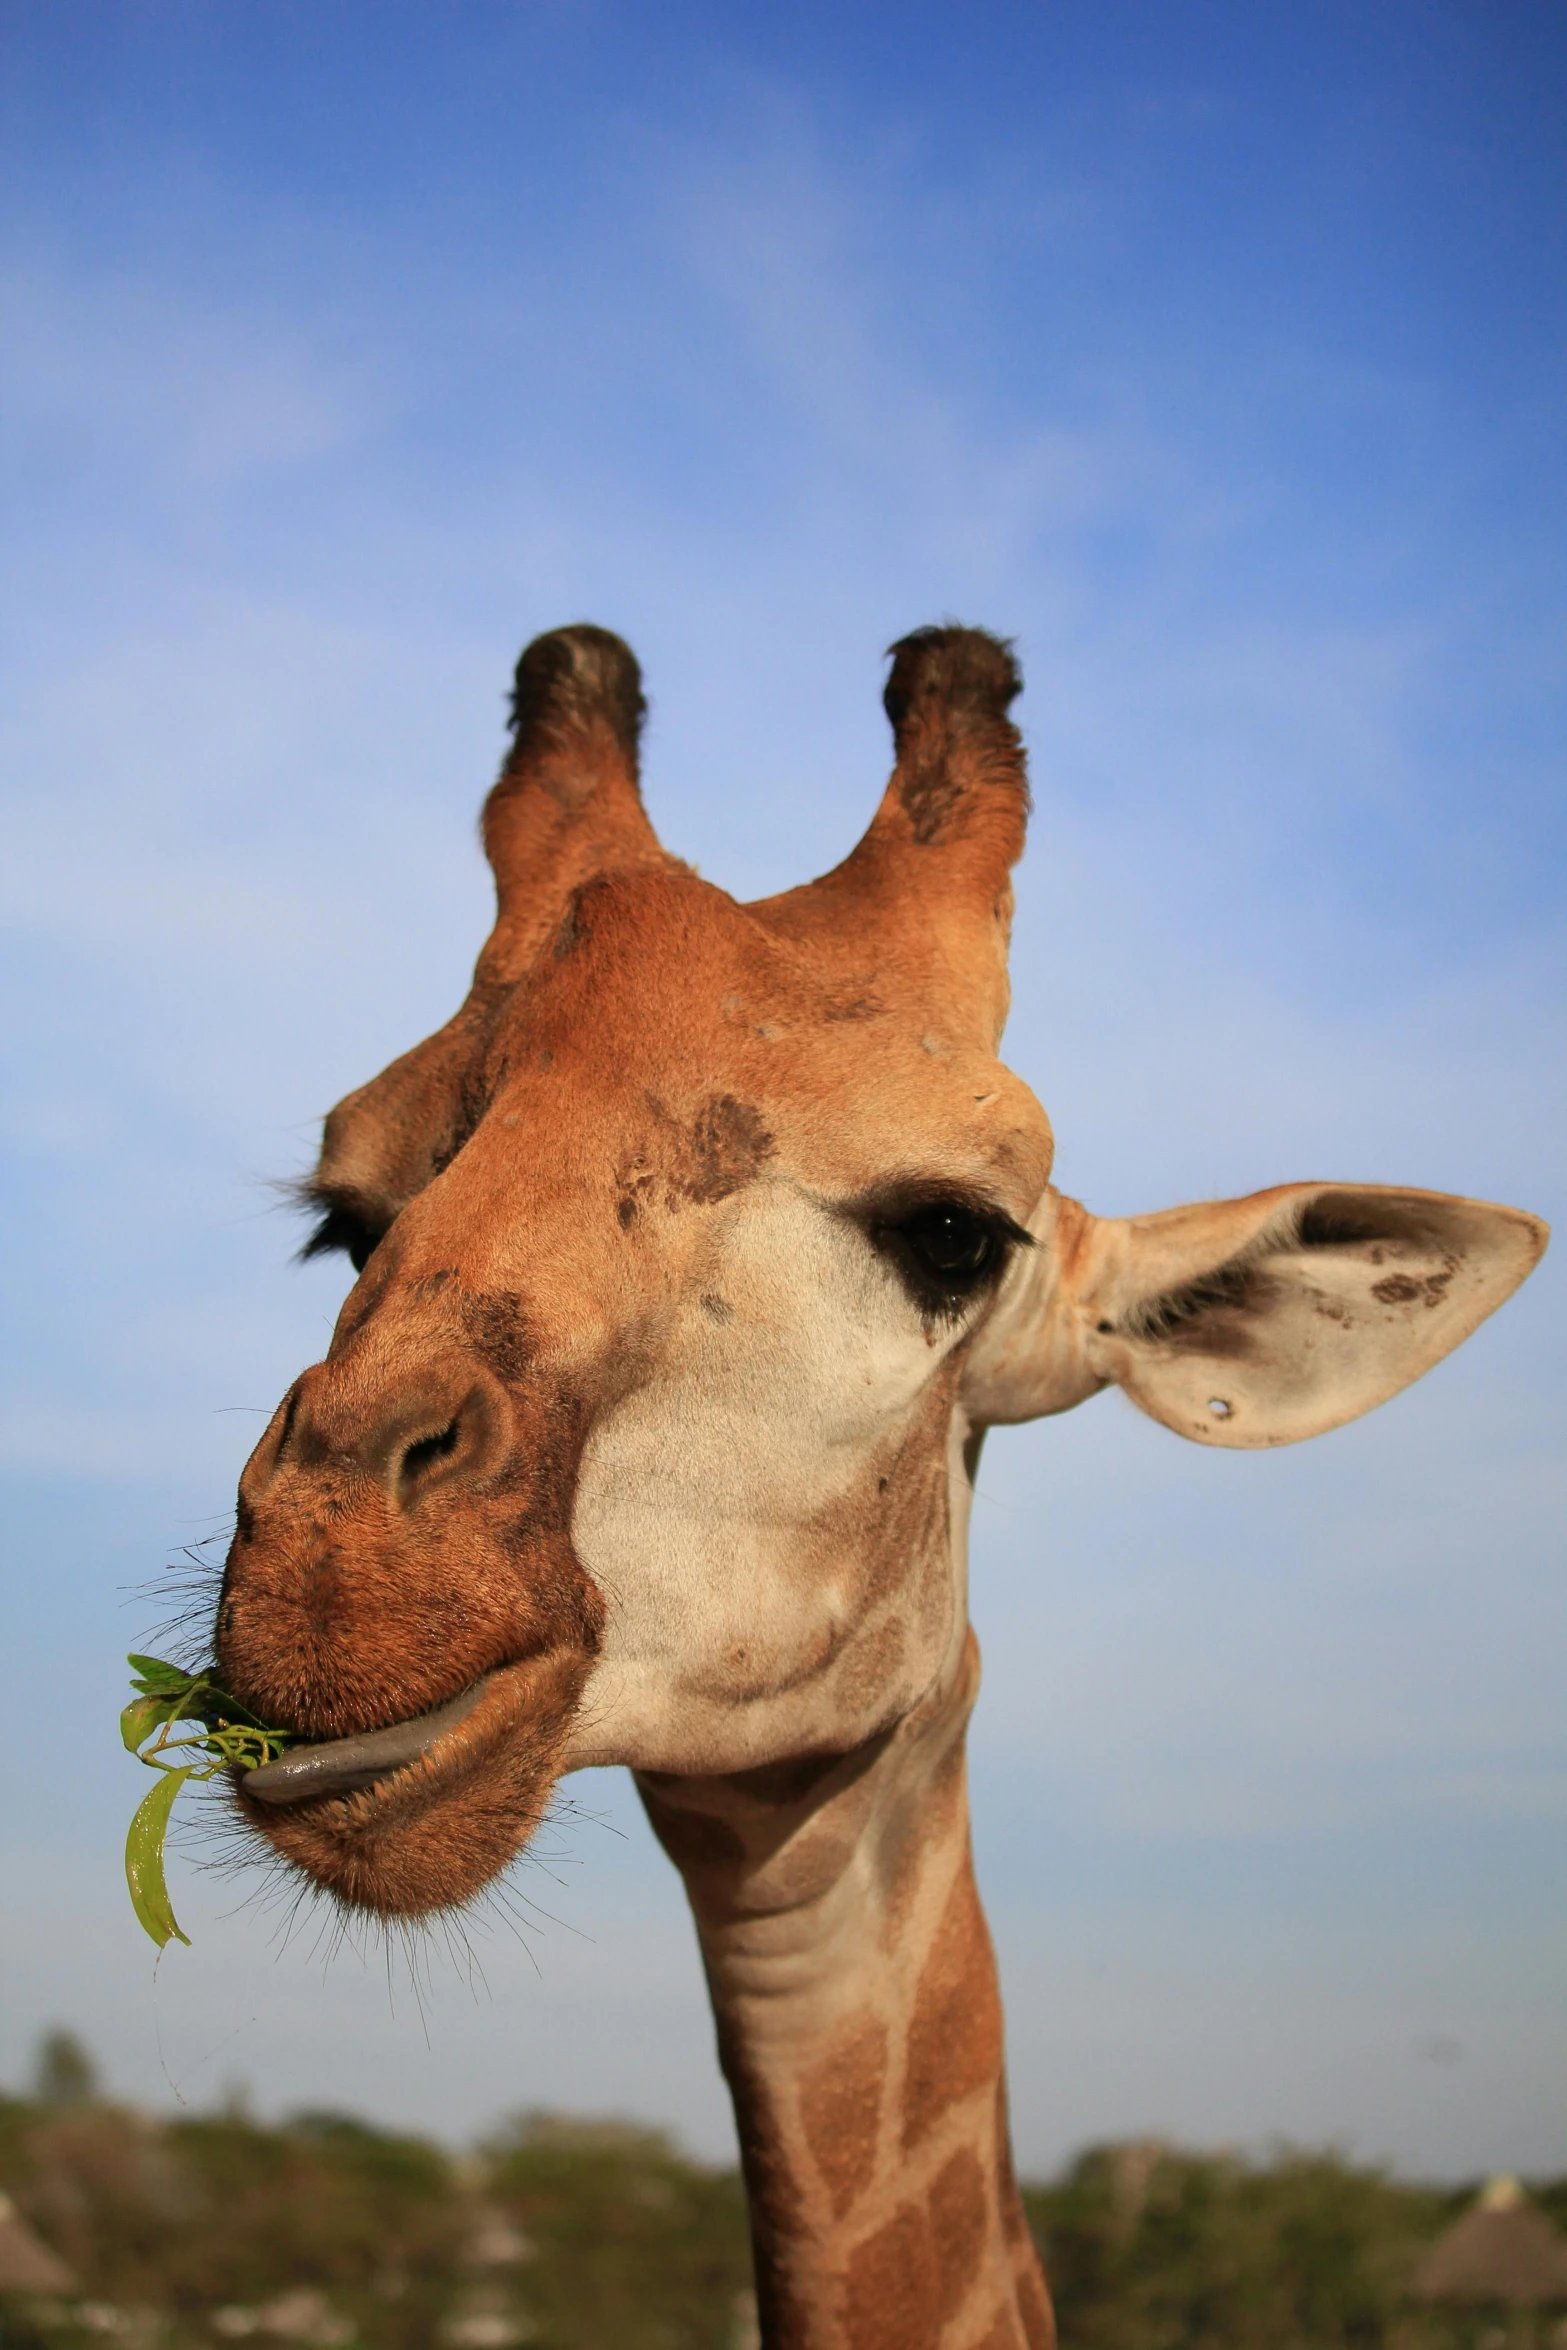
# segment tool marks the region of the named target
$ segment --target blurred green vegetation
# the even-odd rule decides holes
[[[1282,2149],[1266,2165],[1143,2143],[1091,2150],[1053,2186],[1024,2188],[1025,2204],[1050,2277],[1064,2350],[1425,2350],[1567,2350],[1567,2329],[1551,2318],[1490,2308],[1436,2309],[1413,2305],[1406,2287],[1421,2252],[1469,2206],[1479,2183],[1442,2189],[1405,2183],[1331,2155]],[[1566,2179],[1534,2187],[1534,2198],[1558,2225],[1567,2214]]]
[[[269,2128],[239,2112],[159,2123],[114,2104],[0,2098],[0,2192],[76,2274],[81,2299],[0,2308],[0,2339],[17,2350],[83,2350],[87,2339],[132,2350],[221,2350],[225,2341],[267,2350],[292,2342],[310,2350],[507,2350],[526,2342],[547,2350],[731,2350],[749,2338],[749,2248],[739,2179],[688,2161],[657,2131],[525,2116],[471,2158],[455,2161],[435,2146],[332,2114],[303,2114]]]
[[[222,2350],[225,2344],[339,2350],[743,2350],[755,2340],[744,2207],[737,2177],[690,2161],[655,2130],[524,2116],[466,2158],[340,2115],[306,2114],[266,2127],[240,2109],[161,2123],[97,2098],[86,2058],[62,2042],[43,2053],[34,2096],[0,2100],[0,2191],[75,2273],[77,2293],[52,2302],[0,2301],[0,2338],[13,2350]],[[1560,2320],[1417,2309],[1405,2286],[1420,2250],[1464,2208],[1472,2191],[1411,2186],[1328,2155],[1285,2151],[1263,2164],[1145,2144],[1091,2150],[1056,2183],[1026,2189],[1027,2210],[1051,2272],[1065,2350],[1496,2350],[1506,2344],[1567,2345]],[[1534,2189],[1558,2225],[1567,2219],[1567,2180]]]

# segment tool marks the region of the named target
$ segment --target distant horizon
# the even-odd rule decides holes
[[[635,2112],[542,2105],[503,2110],[462,2138],[333,2105],[300,2105],[269,2112],[257,2102],[251,2081],[227,2081],[209,2103],[193,2103],[149,2117],[158,2120],[230,2120],[247,2127],[277,2131],[308,2123],[341,2122],[386,2136],[415,2138],[436,2146],[457,2161],[512,2133],[560,2131],[568,2140],[579,2133],[583,2143],[654,2138],[678,2158],[706,2167],[737,2169],[738,2153],[710,2157],[688,2146],[676,2124]],[[1398,2183],[1456,2194],[1471,2188],[1477,2196],[1512,2179],[1528,2194],[1567,2188],[1567,2165],[1558,2173],[1482,2170],[1460,2177],[1428,2178],[1368,2159],[1359,2160],[1334,2143],[1304,2144],[1274,2134],[1256,2143],[1207,2144],[1147,2134],[1085,2142],[1067,2152],[1052,2172],[1025,2174],[1025,2184],[1062,2181],[1083,2161],[1096,2153],[1152,2149],[1179,2159],[1240,2161],[1247,2168],[1264,2171],[1296,2159],[1328,2159],[1365,2172],[1382,2172]],[[12,2087],[0,2080],[0,2097],[54,2111],[78,2104],[108,2106],[141,2113],[147,2110],[134,2097],[119,2097],[94,2063],[94,2080],[84,2092],[68,2099],[52,2098],[36,2086]],[[57,2022],[51,2029],[66,2031],[91,2060],[92,2050],[82,2035]]]

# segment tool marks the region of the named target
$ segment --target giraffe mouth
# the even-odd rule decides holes
[[[247,1771],[240,1781],[246,1795],[272,1806],[288,1806],[365,1789],[424,1758],[481,1703],[492,1677],[488,1674],[438,1708],[378,1731],[356,1733],[340,1739],[298,1746],[274,1762]]]
[[[384,1729],[296,1748],[276,1762],[236,1778],[240,1811],[281,1857],[351,1909],[412,1921],[465,1905],[513,1860],[541,1823],[560,1768],[566,1736],[593,1662],[582,1649],[557,1646],[495,1668],[438,1708]]]

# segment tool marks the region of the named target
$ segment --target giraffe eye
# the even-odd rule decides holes
[[[943,1281],[971,1283],[991,1268],[999,1256],[1002,1242],[992,1223],[963,1206],[939,1203],[921,1211],[901,1226],[901,1236],[911,1253],[932,1276]]]
[[[955,1198],[925,1199],[899,1213],[880,1215],[870,1229],[876,1246],[893,1261],[921,1312],[952,1318],[972,1299],[998,1279],[1015,1244],[1029,1245],[1029,1236],[1003,1212]]]

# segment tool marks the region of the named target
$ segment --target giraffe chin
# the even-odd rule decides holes
[[[245,1819],[287,1863],[350,1909],[389,1919],[417,1920],[467,1904],[508,1865],[540,1825],[560,1769],[565,1741],[593,1660],[577,1649],[555,1649],[497,1669],[470,1693],[472,1704],[440,1709],[452,1722],[423,1751],[364,1786],[284,1803],[251,1793],[242,1778],[234,1782],[234,1800]]]

